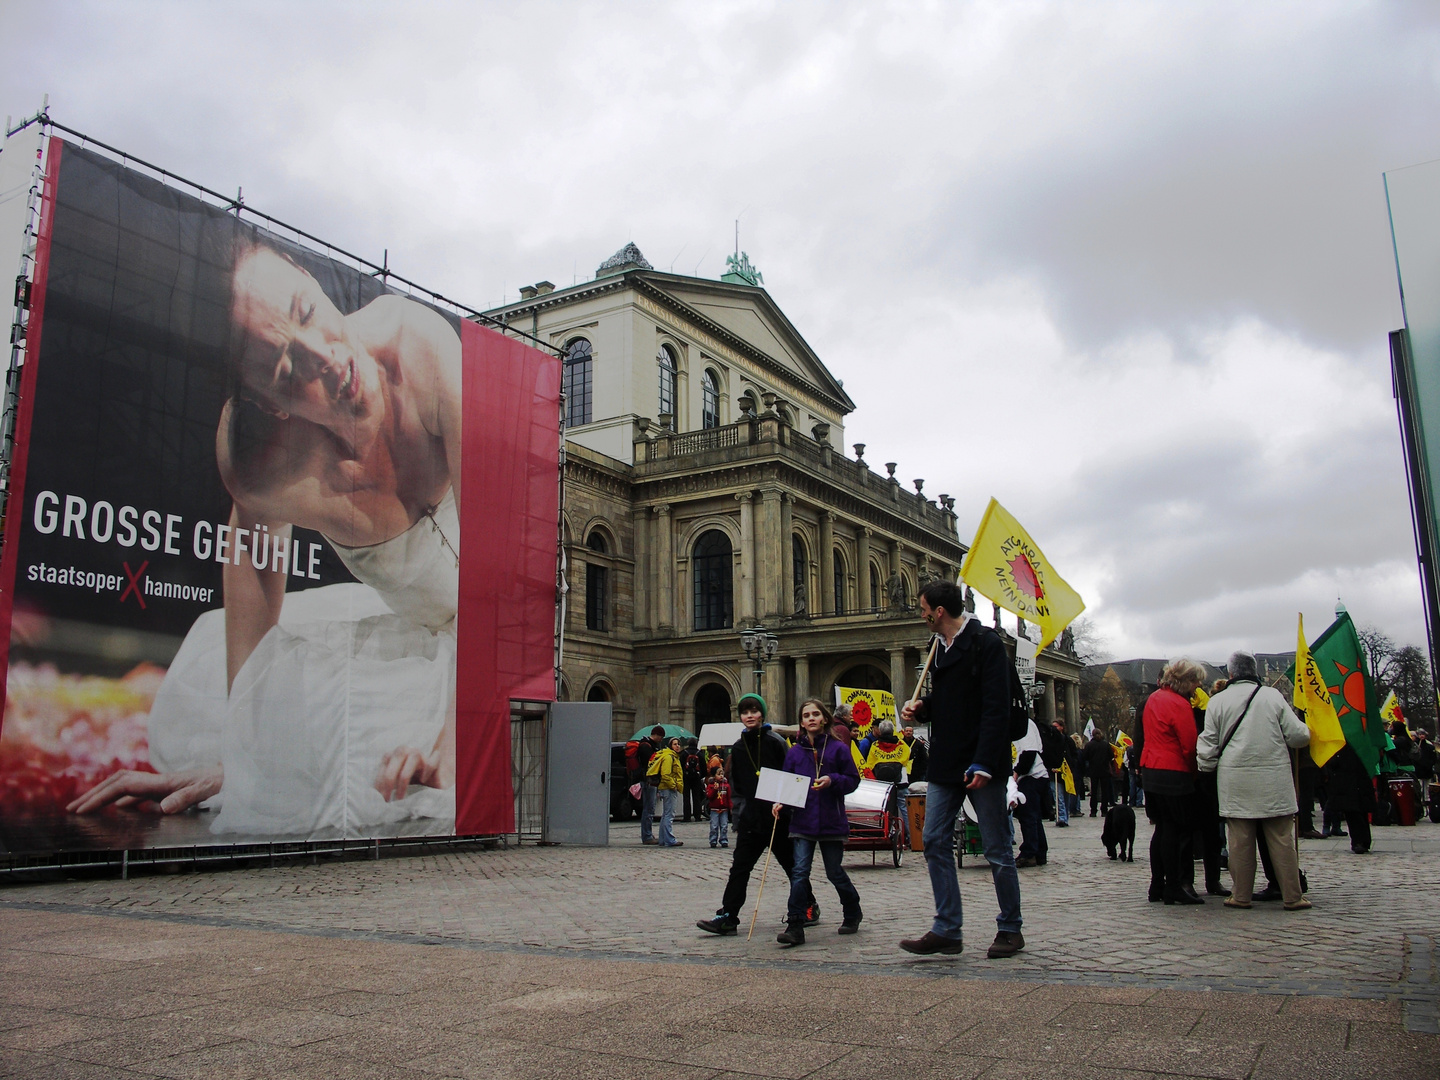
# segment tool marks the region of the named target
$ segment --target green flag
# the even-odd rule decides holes
[[[1349,613],[1341,610],[1334,621],[1311,646],[1310,651],[1319,668],[1333,703],[1348,745],[1352,748],[1372,776],[1378,774],[1386,736],[1380,715],[1378,695],[1366,667],[1365,653]]]

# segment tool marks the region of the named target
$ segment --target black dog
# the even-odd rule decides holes
[[[1128,806],[1117,804],[1106,812],[1101,839],[1107,850],[1110,860],[1116,860],[1118,846],[1120,860],[1133,862],[1133,848],[1136,826],[1134,810]]]

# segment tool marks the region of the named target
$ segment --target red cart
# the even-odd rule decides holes
[[[890,850],[895,868],[901,867],[904,851],[904,832],[895,784],[861,778],[858,788],[845,797],[846,814],[851,829],[845,845],[847,850],[871,850],[874,865],[878,851]]]

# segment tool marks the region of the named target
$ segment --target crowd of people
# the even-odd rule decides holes
[[[822,921],[811,878],[817,853],[841,906],[840,934],[856,934],[863,918],[860,893],[842,866],[849,823],[844,800],[866,778],[893,784],[902,818],[907,786],[925,781],[923,846],[936,912],[929,930],[898,945],[911,953],[955,955],[963,950],[963,915],[954,848],[961,809],[990,868],[998,910],[989,958],[1011,957],[1024,948],[1019,869],[1046,865],[1046,821],[1065,828],[1089,796],[1091,817],[1103,816],[1109,857],[1125,859],[1134,840],[1136,808],[1151,822],[1149,901],[1170,905],[1204,905],[1196,886],[1196,863],[1203,865],[1205,893],[1232,908],[1247,909],[1257,900],[1280,900],[1287,912],[1311,908],[1298,858],[1298,837],[1348,836],[1357,854],[1370,850],[1370,818],[1377,810],[1374,779],[1348,746],[1317,769],[1308,753],[1310,731],[1278,689],[1261,684],[1254,656],[1239,650],[1228,659],[1227,676],[1205,689],[1206,670],[1189,659],[1170,662],[1137,710],[1134,737],[1068,734],[1062,722],[1039,726],[1017,706],[1010,692],[1012,664],[999,633],[976,620],[953,583],[931,582],[920,593],[920,611],[935,638],[929,663],[930,693],[902,706],[900,728],[888,721],[861,724],[849,709],[811,698],[801,703],[795,727],[775,727],[759,694],[745,694],[736,705],[743,733],[733,746],[710,754],[654,728],[645,755],[647,806],[642,811],[642,843],[677,846],[671,827],[678,799],[685,793],[686,819],[710,817],[710,847],[735,848],[719,909],[697,927],[716,936],[737,933],[754,866],[769,852],[789,882],[786,924],[777,941],[788,948],[804,944],[806,931]],[[1396,762],[1416,776],[1421,806],[1435,774],[1435,748],[1426,731],[1408,732],[1402,723],[1392,735]],[[757,796],[764,768],[805,776],[810,782],[804,806],[790,807]],[[659,838],[651,837],[649,814],[658,799],[662,811]],[[1316,798],[1323,808],[1322,831],[1313,828]],[[914,732],[918,722],[929,723],[929,743]],[[1261,866],[1266,887],[1254,889]],[[1220,877],[1228,865],[1231,888]]]

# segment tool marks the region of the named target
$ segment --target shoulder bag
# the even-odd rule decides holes
[[[1221,740],[1216,758],[1217,766],[1230,742],[1246,716],[1261,687],[1257,685],[1256,689],[1252,693],[1240,715]]]

